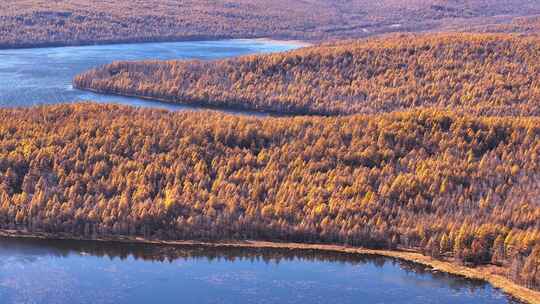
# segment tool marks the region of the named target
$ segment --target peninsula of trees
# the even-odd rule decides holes
[[[442,31],[469,28],[488,30],[494,26],[511,24],[517,18],[540,14],[540,2],[527,0],[484,0],[466,1],[444,0],[381,0],[377,1],[365,0],[341,1],[318,0],[304,1],[272,0],[232,0],[222,1],[200,0],[140,0],[136,1],[78,0],[44,1],[34,0],[1,0],[0,5],[0,48],[49,46],[120,42],[169,41],[178,40],[267,37],[285,39],[318,40],[365,37],[390,32]],[[513,29],[520,30],[520,26]]]
[[[502,115],[523,116],[540,115],[540,39],[535,37],[522,37],[504,34],[457,34],[408,35],[328,44],[278,54],[258,55],[215,61],[166,61],[118,62],[86,72],[74,79],[75,87],[107,93],[141,96],[180,103],[190,103],[293,114],[325,114],[381,113],[413,108],[432,107],[482,115]]]
[[[0,110],[0,228],[65,233],[76,236],[134,235],[164,239],[241,240],[246,239],[344,244],[374,248],[401,248],[419,250],[428,255],[455,259],[471,265],[490,263],[503,266],[510,278],[530,288],[540,288],[540,118],[467,116],[439,110],[420,110],[374,115],[358,115],[338,117],[296,117],[259,119],[208,112],[177,113],[110,105],[79,104]]]

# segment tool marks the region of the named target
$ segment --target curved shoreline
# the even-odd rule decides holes
[[[423,265],[431,268],[434,270],[464,277],[470,279],[485,281],[498,289],[514,298],[529,304],[540,304],[540,292],[521,286],[498,274],[494,273],[487,267],[480,267],[472,268],[453,263],[449,261],[437,260],[414,251],[386,250],[381,250],[369,249],[339,245],[314,244],[294,243],[286,242],[254,241],[250,240],[244,241],[221,241],[217,242],[199,241],[169,241],[126,236],[111,236],[95,238],[74,237],[66,234],[34,233],[24,231],[0,229],[0,237],[46,239],[88,241],[166,245],[175,246],[199,246],[219,248],[247,248],[272,249],[312,250],[341,253],[371,255],[381,256],[399,259]]]
[[[321,113],[321,114],[297,111],[292,111],[284,112],[277,110],[273,110],[255,109],[248,106],[235,105],[223,106],[212,104],[208,102],[196,102],[186,103],[169,100],[164,98],[133,94],[116,92],[110,92],[92,88],[82,87],[72,83],[73,89],[105,96],[114,96],[140,99],[144,101],[152,101],[174,106],[181,106],[185,107],[187,111],[196,111],[201,110],[218,111],[223,113],[242,114],[248,116],[257,118],[272,117],[290,117],[305,116],[330,117],[335,115]]]

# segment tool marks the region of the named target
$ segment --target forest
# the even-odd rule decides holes
[[[472,26],[483,31],[493,26],[509,24],[516,18],[540,14],[540,2],[523,0],[477,0],[473,1],[439,0],[382,0],[378,1],[360,0],[342,1],[314,0],[308,1],[266,0],[229,0],[223,1],[201,0],[139,0],[135,1],[79,0],[58,0],[54,1],[32,0],[2,0],[0,4],[0,48],[72,45],[119,42],[167,41],[236,38],[253,38],[268,37],[276,39],[295,39],[319,41],[365,37],[391,32],[416,32],[458,30]]]
[[[540,126],[540,117],[482,117],[435,109],[413,110],[375,115],[356,114],[351,116],[260,118],[229,115],[213,112],[177,112],[112,105],[82,103],[0,110],[0,228],[61,233],[85,237],[129,235],[163,239],[240,240],[245,239],[342,244],[375,248],[417,250],[434,257],[454,259],[468,265],[494,264],[504,267],[507,276],[529,288],[540,289]]]
[[[214,61],[166,61],[118,62],[83,73],[74,79],[75,87],[109,93],[142,96],[174,102],[283,113],[331,115],[361,113],[382,113],[414,108],[437,108],[488,116],[523,116],[540,115],[540,39],[535,37],[522,37],[505,34],[446,34],[402,35],[344,42],[330,43],[283,53],[251,56]]]

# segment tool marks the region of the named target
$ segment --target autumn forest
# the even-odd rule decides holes
[[[540,210],[534,197],[539,196],[540,121],[536,118],[484,118],[457,115],[437,110],[335,118],[246,118],[208,112],[180,113],[90,104],[1,111],[0,148],[1,189],[0,226],[7,228],[26,227],[35,231],[67,232],[77,235],[139,235],[170,239],[251,239],[341,243],[372,248],[417,248],[434,257],[452,256],[471,264],[490,263],[508,265],[512,278],[531,287],[538,287],[538,265],[540,254]]]
[[[179,59],[170,60],[116,61],[77,73],[69,90],[148,99],[166,104],[204,107],[201,111],[176,111],[92,102],[0,108],[0,231],[43,233],[86,239],[136,237],[147,240],[259,241],[333,245],[418,253],[454,265],[485,269],[533,292],[540,292],[540,60],[540,6],[532,1],[512,0],[504,5],[495,0],[461,1],[280,1],[154,1],[62,1],[8,0],[0,3],[0,49],[133,42],[244,38],[299,39],[310,43],[291,51],[207,60]],[[240,113],[226,114],[223,109]]]

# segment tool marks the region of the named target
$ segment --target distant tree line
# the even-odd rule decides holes
[[[538,36],[540,33],[540,17],[537,13],[537,15],[512,18],[511,22],[507,23],[501,23],[482,25],[473,25],[465,27],[468,31],[482,32],[501,33],[515,33],[535,35]]]
[[[132,235],[164,239],[237,240],[247,239],[304,242],[318,242],[391,249],[398,248],[415,249],[437,258],[453,258],[470,265],[491,264],[502,265],[510,278],[533,289],[540,286],[540,118],[484,118],[434,110],[340,117],[249,118],[209,112],[179,113],[110,105],[78,104],[0,110],[0,227],[88,236]]]
[[[540,4],[530,0],[478,0],[466,2],[441,0],[409,1],[381,0],[375,2],[370,0],[338,1],[319,0],[301,1],[273,0],[231,0],[223,1],[201,0],[141,0],[137,1],[77,0],[49,1],[23,0],[2,0],[0,4],[0,48],[123,42],[132,42],[264,37],[323,41],[331,39],[356,38],[390,32],[419,31],[444,29],[447,24],[460,28],[469,24],[494,24],[493,16],[500,15],[517,17],[540,13]]]

